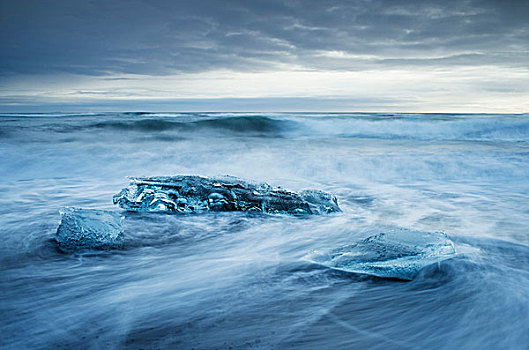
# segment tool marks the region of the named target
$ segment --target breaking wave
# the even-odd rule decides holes
[[[415,114],[313,114],[309,113],[271,114],[215,113],[139,113],[107,113],[103,119],[100,114],[80,114],[32,115],[26,117],[22,115],[8,114],[0,115],[3,123],[1,136],[5,136],[13,131],[30,129],[49,132],[66,133],[101,131],[111,133],[165,134],[165,138],[172,133],[182,137],[189,133],[206,136],[213,134],[217,136],[222,135],[300,138],[345,138],[398,140],[403,139],[426,141],[493,141],[524,142],[529,139],[529,118],[525,115],[459,115]],[[29,126],[28,118],[33,125]]]
[[[474,141],[485,140],[526,141],[529,137],[529,120],[523,116],[459,116],[435,116],[413,115],[405,118],[399,115],[394,116],[382,115],[372,115],[368,116],[330,116],[326,118],[306,118],[306,126],[312,133],[330,137],[365,138],[402,139],[453,141],[468,140]]]
[[[91,127],[102,129],[126,130],[131,131],[145,132],[166,131],[174,130],[191,132],[196,131],[225,131],[244,134],[253,134],[261,136],[279,134],[284,127],[285,121],[276,120],[262,116],[240,116],[236,117],[228,117],[200,120],[195,120],[181,121],[175,118],[167,119],[150,119],[99,122],[91,125]]]

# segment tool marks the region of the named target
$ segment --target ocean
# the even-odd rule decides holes
[[[529,339],[529,115],[350,113],[93,113],[85,114],[0,114],[0,348],[5,349],[501,349],[528,349]],[[297,216],[218,212],[176,215],[126,212],[112,204],[112,197],[130,182],[127,177],[174,175],[230,175],[291,190],[318,189],[335,195],[343,212],[316,216]],[[446,233],[459,249],[469,252],[424,268],[412,281],[386,279],[339,271],[305,260],[310,251],[337,248],[394,228]],[[118,211],[125,216],[125,246],[121,249],[61,253],[54,239],[63,207],[78,207]]]

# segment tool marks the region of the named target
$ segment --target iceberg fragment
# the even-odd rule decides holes
[[[61,221],[56,233],[55,239],[58,243],[60,248],[65,251],[70,251],[83,248],[94,249],[98,249],[113,248],[121,246],[123,239],[123,224],[124,218],[117,213],[103,210],[74,208],[66,208],[61,211]]]
[[[456,255],[455,244],[442,232],[425,232],[402,229],[371,236],[359,242],[332,250],[326,253],[313,252],[306,257],[310,261],[338,270],[361,274],[365,274],[385,278],[393,278],[405,280],[412,280],[421,269],[429,265],[451,258]]]
[[[122,208],[131,211],[140,211],[178,213],[187,213],[210,210],[215,211],[253,211],[276,214],[320,214],[337,212],[341,211],[339,207],[335,196],[321,191],[313,190],[305,190],[298,193],[272,187],[265,183],[250,183],[235,177],[228,176],[213,178],[209,178],[198,176],[174,176],[170,177],[156,177],[132,178],[129,186],[114,196],[113,201]]]

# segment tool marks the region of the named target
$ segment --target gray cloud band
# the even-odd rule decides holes
[[[26,1],[2,1],[0,15],[0,74],[72,73],[90,75],[109,75],[121,73],[156,75],[178,72],[200,72],[218,69],[231,69],[239,71],[256,71],[275,70],[286,64],[312,69],[341,70],[359,70],[380,67],[468,65],[483,64],[514,67],[529,67],[529,21],[529,1],[296,1],[140,1]]]

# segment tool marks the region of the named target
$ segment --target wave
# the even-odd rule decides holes
[[[473,115],[451,114],[414,114],[390,113],[380,114],[358,113],[352,114],[324,113],[277,113],[255,114],[229,113],[164,113],[131,112],[123,113],[79,114],[75,115],[57,114],[58,118],[51,118],[49,114],[44,118],[36,118],[32,115],[24,121],[20,117],[12,116],[0,118],[2,130],[0,136],[14,135],[18,131],[38,130],[65,134],[98,130],[102,131],[136,133],[141,137],[176,135],[180,137],[197,135],[271,137],[300,138],[345,138],[398,140],[403,139],[431,141],[502,141],[525,142],[529,141],[529,118],[525,115]],[[26,123],[29,118],[32,124]]]
[[[350,118],[339,117],[315,118],[309,118],[305,120],[306,129],[304,133],[322,137],[364,138],[387,139],[402,139],[452,141],[490,141],[494,140],[509,141],[529,141],[529,119],[521,117],[503,116],[490,117],[466,116],[451,116],[447,115],[433,116],[421,115],[419,119],[416,115],[404,117],[401,115],[395,116],[386,115]]]
[[[172,119],[163,118],[157,119],[152,118],[139,120],[105,121],[95,123],[89,126],[93,128],[145,132],[156,132],[169,131],[173,130],[190,132],[197,131],[226,131],[234,133],[246,134],[262,136],[278,136],[285,127],[285,121],[278,120],[263,116],[239,116],[235,117],[211,118],[213,119],[183,121]]]

